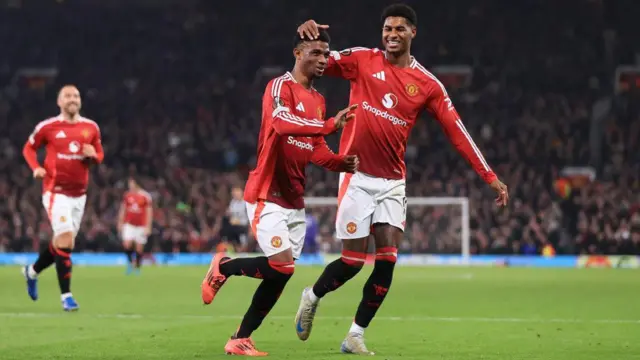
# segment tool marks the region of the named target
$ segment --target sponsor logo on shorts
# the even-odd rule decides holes
[[[357,230],[357,225],[353,222],[349,222],[346,227],[346,231],[350,234],[354,234]]]
[[[273,236],[271,240],[271,245],[275,248],[280,248],[282,245],[282,241],[281,237],[277,236]]]

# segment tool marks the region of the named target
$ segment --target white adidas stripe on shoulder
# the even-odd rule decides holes
[[[38,123],[35,127],[33,131],[30,135],[28,141],[32,144],[36,143],[35,142],[35,135],[37,135],[45,126],[61,121],[61,117],[58,115],[59,116],[52,117],[44,120]]]
[[[284,82],[292,80],[291,76],[288,72],[283,75],[275,79],[272,83],[271,94],[273,99],[280,97],[281,89]]]
[[[87,118],[80,116],[79,118],[79,122],[82,122],[92,124],[94,127],[95,125],[96,130],[100,133],[100,128],[98,124],[94,121],[88,118]]]
[[[445,87],[437,78],[437,77],[430,72],[420,64],[414,59],[413,59],[410,66],[414,69],[418,70],[424,74],[426,76],[437,83],[443,92],[444,96],[448,96],[448,94]]]

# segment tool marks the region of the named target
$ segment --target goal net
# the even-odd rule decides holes
[[[461,255],[464,263],[469,259],[470,251],[470,222],[468,197],[407,197],[408,205],[404,239],[399,249],[400,253],[421,254],[436,254],[441,255],[448,254]],[[318,225],[318,250],[325,252],[340,252],[341,246],[339,242],[335,237],[335,222],[337,206],[337,197],[306,197],[305,202],[308,214],[314,217]]]

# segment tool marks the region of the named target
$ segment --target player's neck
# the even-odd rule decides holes
[[[392,54],[394,53],[385,52],[385,55],[388,62],[397,67],[401,68],[405,68],[410,66],[411,62],[411,56],[409,51],[399,54]]]
[[[61,113],[63,120],[64,120],[71,123],[75,123],[79,121],[80,117],[81,116],[77,113],[75,114],[71,114],[63,112]]]
[[[309,89],[312,87],[313,80],[312,78],[305,75],[304,74],[299,68],[295,67],[294,68],[291,72],[292,75],[295,81],[304,87],[304,88]]]

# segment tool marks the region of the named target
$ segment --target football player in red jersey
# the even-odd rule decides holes
[[[351,81],[350,104],[357,104],[356,119],[346,125],[341,137],[339,154],[357,154],[361,163],[356,174],[341,174],[336,227],[337,236],[343,243],[342,257],[328,265],[313,287],[304,289],[296,319],[296,332],[302,341],[309,337],[319,300],[329,292],[333,291],[355,276],[364,264],[370,236],[375,243],[376,253],[374,269],[363,289],[363,296],[350,329],[340,349],[345,353],[371,354],[364,342],[364,330],[370,323],[390,288],[397,256],[397,248],[403,237],[406,215],[405,177],[407,172],[404,160],[408,137],[420,114],[427,111],[437,120],[456,149],[472,166],[478,174],[498,195],[496,202],[499,206],[506,206],[508,199],[507,188],[491,169],[464,126],[443,84],[410,55],[411,42],[417,35],[417,16],[413,9],[403,4],[394,4],[384,10],[382,16],[382,42],[384,50],[357,47],[332,53],[324,73]],[[298,27],[300,36],[316,36],[319,31],[329,27],[310,20]]]
[[[90,164],[102,162],[104,155],[101,143],[100,129],[95,122],[80,115],[81,99],[79,90],[74,85],[66,85],[59,92],[57,102],[60,109],[60,115],[41,122],[37,125],[24,146],[23,151],[24,158],[33,171],[33,178],[43,179],[43,205],[47,212],[53,232],[53,239],[49,247],[41,252],[35,263],[24,267],[23,271],[27,284],[28,295],[35,301],[38,297],[37,286],[37,275],[55,262],[61,294],[62,307],[66,311],[74,311],[79,308],[71,293],[70,286],[72,265],[71,252],[74,246],[75,237],[79,229],[85,206]],[[46,156],[44,165],[39,164],[36,151],[42,146],[46,146]]]
[[[260,325],[276,302],[294,271],[294,262],[301,254],[306,228],[303,196],[306,182],[305,168],[310,162],[336,172],[354,173],[358,165],[358,158],[354,155],[336,155],[328,147],[323,137],[341,128],[354,117],[351,113],[357,106],[351,106],[339,112],[335,117],[324,121],[325,109],[324,97],[312,87],[313,80],[323,75],[329,56],[329,35],[322,30],[316,40],[303,39],[296,35],[293,53],[296,60],[293,70],[270,81],[264,93],[262,107],[262,122],[258,142],[257,166],[250,174],[245,189],[244,197],[251,226],[258,243],[265,255],[260,257],[230,259],[223,253],[216,254],[202,283],[202,299],[205,304],[211,303],[218,292],[230,276],[246,276],[261,279],[250,306],[236,332],[226,344],[225,352],[229,354],[252,356],[263,356],[267,354],[257,350],[250,336]]]
[[[144,247],[151,232],[153,215],[153,205],[151,195],[141,188],[138,182],[131,176],[128,181],[129,190],[125,194],[118,215],[118,231],[122,239],[124,248],[128,261],[127,274],[134,273],[139,274],[144,252]],[[135,252],[135,264],[132,258]]]

